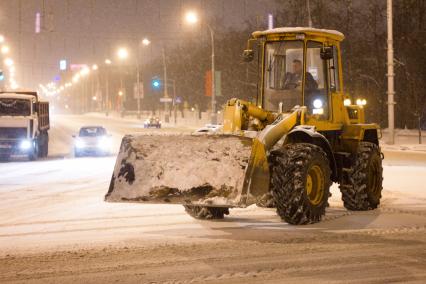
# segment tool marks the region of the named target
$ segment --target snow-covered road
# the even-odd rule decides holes
[[[313,279],[325,281],[353,280],[376,281],[420,281],[425,278],[426,250],[426,154],[396,151],[385,152],[383,204],[379,210],[365,212],[348,212],[343,208],[337,186],[333,184],[329,207],[325,220],[319,224],[297,227],[282,223],[273,210],[254,206],[244,209],[234,209],[224,221],[214,222],[195,220],[186,215],[182,206],[108,203],[103,202],[116,157],[91,157],[74,159],[71,154],[72,136],[82,124],[103,124],[113,134],[116,150],[123,133],[146,131],[139,124],[130,120],[109,119],[93,116],[55,116],[50,139],[51,152],[48,160],[32,162],[20,161],[0,164],[0,281],[67,282],[107,281],[140,282],[173,280],[217,283],[221,282],[246,283],[252,282],[279,283],[284,277],[292,281],[309,282]],[[186,128],[177,129],[167,128],[158,131],[191,131]]]

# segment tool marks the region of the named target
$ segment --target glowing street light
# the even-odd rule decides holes
[[[8,66],[12,66],[14,63],[12,59],[10,58],[6,58],[4,61],[5,65]]]
[[[123,60],[128,58],[129,54],[126,48],[119,48],[117,52],[118,57],[121,59],[123,59]]]
[[[72,81],[73,83],[77,83],[79,80],[80,79],[80,75],[78,74],[77,74],[73,76]]]
[[[185,18],[186,22],[190,24],[194,24],[198,22],[198,16],[196,12],[192,11],[188,11],[185,16]]]
[[[5,37],[2,35],[0,35],[0,43],[3,43],[5,41]]]
[[[142,44],[145,46],[148,46],[151,42],[149,39],[145,38],[142,40]]]
[[[123,96],[123,91],[120,90],[118,93],[118,94],[120,97]]]
[[[109,65],[113,63],[112,62],[110,59],[105,59],[105,62],[104,60],[105,64]]]
[[[92,70],[98,70],[98,65],[94,64],[93,66],[92,64]]]
[[[80,71],[80,75],[83,76],[85,76],[89,74],[90,73],[90,69],[86,67],[84,68]]]
[[[1,47],[1,53],[4,54],[8,54],[10,50],[10,48],[6,45],[5,45]]]

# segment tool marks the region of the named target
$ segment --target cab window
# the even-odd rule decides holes
[[[327,65],[330,81],[330,91],[333,92],[338,92],[340,91],[339,78],[338,58],[338,51],[336,46],[333,46],[333,59],[328,60]]]
[[[318,42],[308,41],[307,46],[306,63],[307,61],[306,67],[307,71],[305,75],[305,89],[304,104],[307,108],[309,113],[313,115],[318,115],[320,119],[327,119],[329,115],[329,106],[327,88],[327,77],[325,73],[325,61],[321,59],[320,52],[323,45]]]
[[[266,110],[277,111],[281,104],[283,111],[290,111],[294,106],[302,104],[302,92],[303,70],[303,41],[288,41],[286,42],[270,42],[266,43],[265,54],[264,87],[264,91],[263,104]]]

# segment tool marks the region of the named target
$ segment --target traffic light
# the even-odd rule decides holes
[[[151,82],[152,89],[155,90],[160,90],[161,88],[161,80],[158,78],[153,78]]]

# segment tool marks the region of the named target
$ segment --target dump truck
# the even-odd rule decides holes
[[[341,56],[341,43],[345,37],[339,31],[310,28],[287,27],[254,32],[242,57],[247,61],[252,61],[257,55],[259,64],[258,95],[250,102],[235,98],[228,101],[223,109],[223,129],[220,134],[208,135],[127,135],[123,138],[108,191],[104,199],[109,202],[129,202],[182,204],[190,215],[199,219],[218,219],[229,213],[229,208],[244,207],[254,204],[267,204],[275,207],[279,216],[286,222],[297,225],[319,222],[325,214],[332,183],[338,183],[345,208],[357,211],[376,209],[380,203],[383,177],[382,170],[382,154],[379,146],[380,130],[377,124],[365,122],[363,98],[358,97],[358,104],[353,103],[343,88],[343,64]]]
[[[9,160],[11,156],[25,156],[31,160],[35,160],[43,157],[47,157],[48,153],[48,143],[49,139],[48,132],[50,128],[49,113],[49,102],[40,101],[37,92],[27,91],[16,91],[6,92],[2,91],[0,94],[0,160]]]

